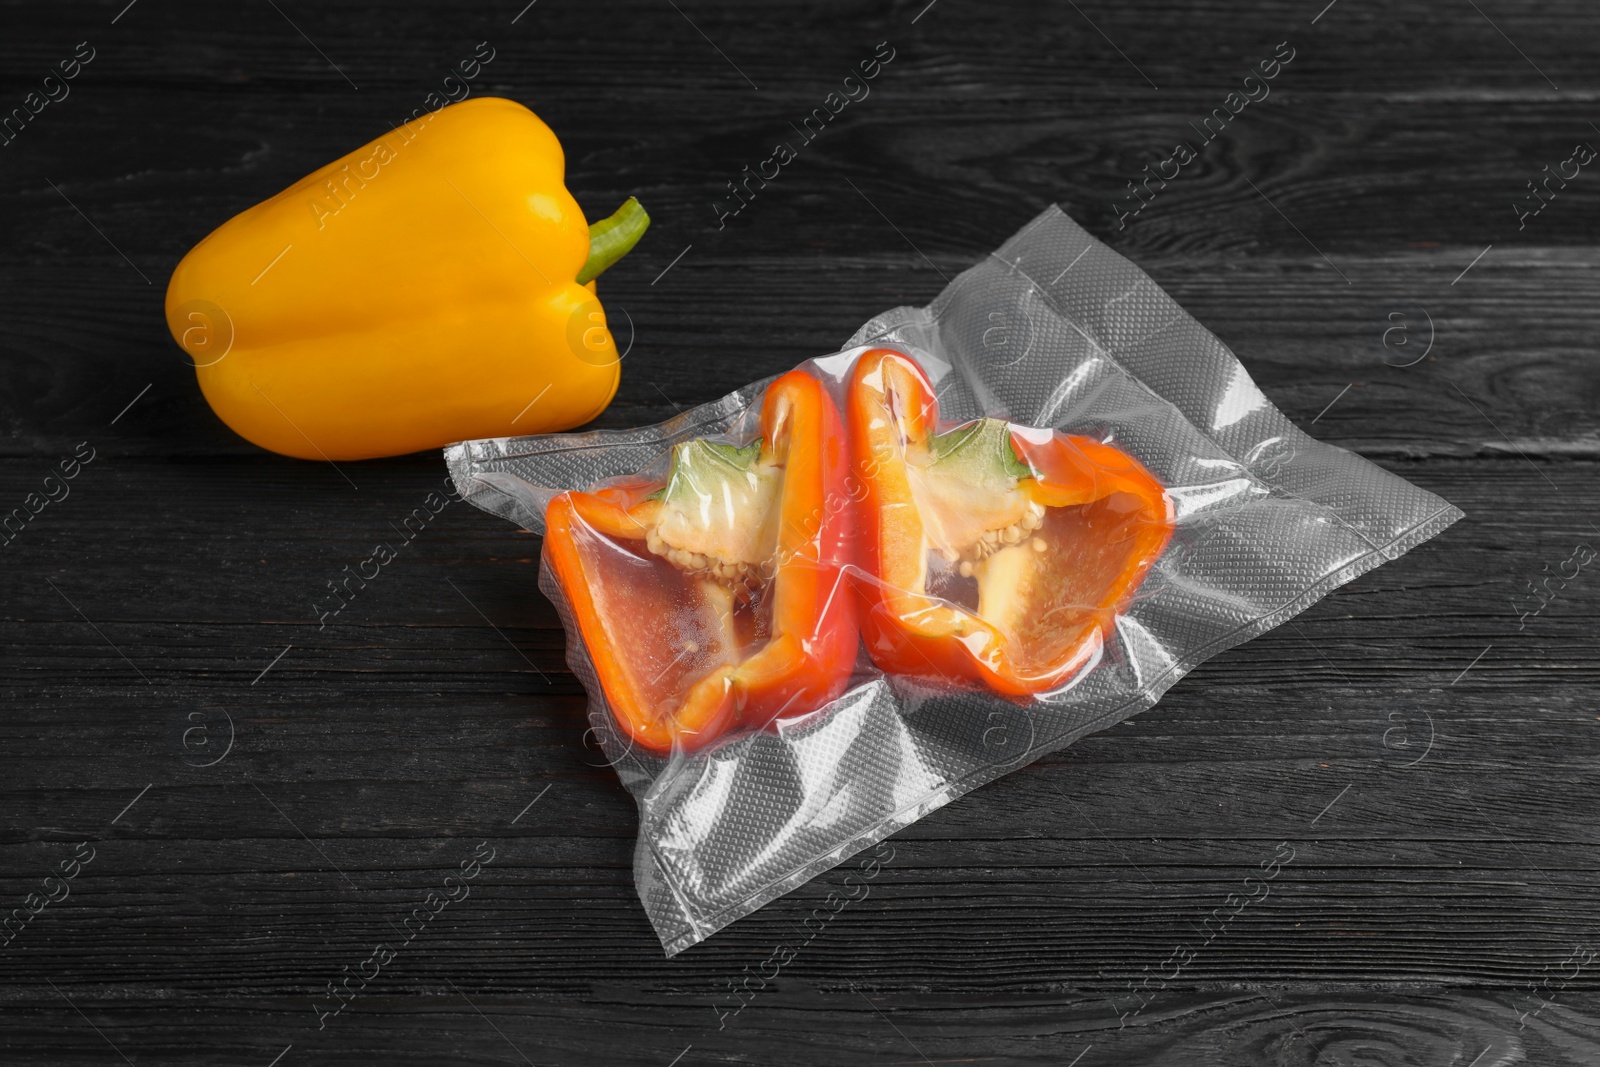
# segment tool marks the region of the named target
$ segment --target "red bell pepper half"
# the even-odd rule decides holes
[[[675,446],[667,480],[558,495],[546,509],[545,559],[562,589],[615,719],[636,743],[656,753],[702,749],[732,729],[760,729],[779,717],[808,713],[838,697],[848,683],[858,649],[854,602],[844,576],[849,516],[843,487],[849,459],[837,409],[821,382],[801,369],[783,375],[765,390],[759,439],[741,447],[701,438]]]
[[[1162,485],[1131,456],[1101,441],[984,418],[939,432],[937,399],[926,373],[912,358],[890,349],[872,349],[860,356],[849,385],[848,410],[855,466],[865,487],[860,512],[860,563],[864,567],[862,633],[874,662],[888,673],[981,685],[1018,698],[1055,688],[1098,659],[1103,640],[1172,535],[1175,510]]]

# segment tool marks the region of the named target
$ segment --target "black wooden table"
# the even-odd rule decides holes
[[[1596,542],[1600,175],[1569,161],[1596,129],[1597,11],[1581,0],[977,4],[969,0],[771,5],[665,0],[340,4],[102,0],[5,6],[0,109],[46,88],[59,97],[4,132],[0,511],[55,495],[3,543],[0,896],[9,915],[61,869],[76,875],[0,948],[0,1061],[9,1064],[831,1064],[884,1063],[1496,1065],[1600,1063],[1597,575],[1583,548]],[[1208,662],[1148,713],[988,786],[892,838],[893,857],[871,887],[770,979],[767,962],[843,871],[776,902],[673,960],[664,959],[631,885],[635,809],[581,729],[583,704],[553,609],[536,591],[537,539],[452,503],[325,629],[314,605],[445,478],[438,454],[333,468],[260,453],[212,416],[162,319],[163,286],[177,259],[214,225],[407,117],[484,40],[496,55],[472,88],[528,102],[564,140],[570,187],[592,217],[636,193],[656,218],[644,244],[603,280],[607,308],[633,325],[621,392],[600,425],[648,423],[836,346],[875,312],[924,301],[1053,200],[1138,264],[1235,349],[1267,394],[1302,426],[1455,501],[1468,519],[1266,636]],[[871,86],[733,217],[726,189],[879,49],[893,54]],[[360,970],[401,917],[479,848],[495,854],[482,875],[337,1016],[327,986]],[[1275,54],[1293,57],[1136,216],[1130,188]],[[1268,896],[1229,910],[1245,877],[1280,859]],[[77,62],[67,93],[45,75]]]

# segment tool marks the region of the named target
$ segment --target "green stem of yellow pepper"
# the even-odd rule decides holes
[[[587,283],[603,272],[634,247],[649,226],[650,218],[636,198],[630,197],[613,215],[590,225],[590,255],[575,279],[580,283]]]

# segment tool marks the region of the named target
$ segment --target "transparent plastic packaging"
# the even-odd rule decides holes
[[[1052,207],[923,308],[896,308],[861,327],[842,350],[649,428],[463,442],[445,451],[458,490],[475,505],[546,536],[538,585],[558,607],[568,633],[568,662],[590,695],[589,725],[640,808],[635,884],[667,954],[673,955],[979,785],[1149,707],[1198,662],[1288,620],[1331,590],[1433,536],[1462,515],[1454,506],[1357,456],[1304,435],[1268,402],[1230,351],[1133,266]]]

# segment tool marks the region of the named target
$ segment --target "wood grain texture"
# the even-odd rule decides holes
[[[238,5],[141,1],[132,7],[0,4],[0,103],[19,100],[84,38],[98,50],[71,89],[1,150],[0,509],[16,506],[81,441],[97,458],[0,553],[0,898],[17,907],[83,841],[94,861],[0,952],[0,1059],[9,1064],[194,1063],[855,1063],[1589,1065],[1600,1059],[1595,927],[1600,584],[1586,573],[1536,616],[1527,589],[1600,530],[1600,373],[1593,355],[1600,176],[1584,172],[1521,230],[1512,205],[1591,128],[1597,16],[1587,4],[1221,4],[707,3]],[[536,592],[537,539],[452,503],[325,627],[326,583],[372,552],[445,476],[436,454],[332,469],[263,455],[227,432],[206,408],[161,319],[163,282],[181,254],[213,226],[406,115],[483,39],[498,50],[476,88],[528,101],[564,139],[570,188],[592,214],[636,193],[656,218],[646,242],[602,282],[608,310],[633,324],[622,390],[600,425],[651,422],[837,345],[873,313],[926,300],[1052,201],[1135,261],[1238,353],[1271,399],[1316,436],[1362,453],[1461,506],[1469,518],[1282,627],[1203,665],[1150,712],[1002,779],[903,831],[868,898],[846,909],[773,978],[762,965],[841,876],[833,873],[665,961],[632,890],[633,805],[580,730],[583,701],[553,608]],[[1125,228],[1115,206],[1139,176],[1283,40],[1297,49],[1265,100],[1251,105]],[[852,105],[722,229],[714,205],[881,40],[897,49],[865,100]],[[357,965],[481,841],[497,851],[482,877],[323,1029],[326,985]],[[1219,928],[1216,913],[1280,848],[1294,853],[1264,895]]]

